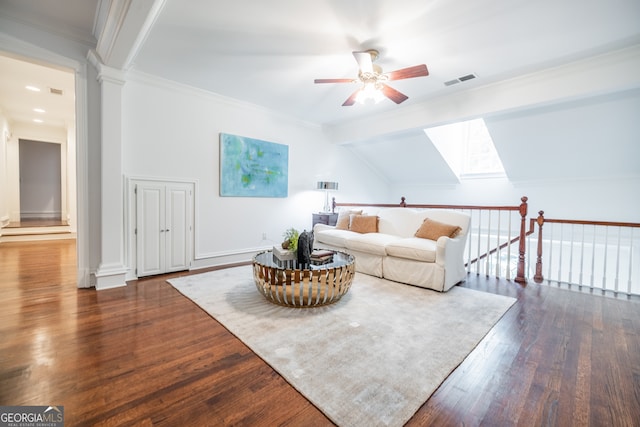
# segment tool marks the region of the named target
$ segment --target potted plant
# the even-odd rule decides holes
[[[282,248],[288,250],[295,252],[297,249],[298,240],[299,236],[299,232],[294,228],[289,228],[283,233],[284,240],[282,244]]]

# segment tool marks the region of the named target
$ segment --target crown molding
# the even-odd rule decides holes
[[[230,108],[235,108],[245,110],[249,110],[279,118],[293,124],[319,132],[323,128],[319,124],[307,121],[255,104],[229,97],[200,88],[181,83],[158,76],[146,73],[133,69],[127,72],[127,80],[133,82],[149,85],[171,91],[195,96],[226,105]]]

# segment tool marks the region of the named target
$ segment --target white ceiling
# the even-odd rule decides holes
[[[402,117],[434,102],[476,88],[488,87],[529,73],[540,72],[613,50],[640,45],[640,0],[455,0],[317,0],[311,3],[297,0],[148,0],[144,2],[119,0],[0,0],[0,17],[66,37],[101,52],[101,35],[105,25],[104,16],[125,5],[129,16],[137,16],[138,34],[123,26],[130,43],[118,44],[118,57],[127,59],[124,67],[271,109],[309,122],[340,129],[347,123],[385,114]],[[443,183],[456,182],[443,162],[435,162],[430,169],[419,168],[421,158],[438,158],[432,146],[424,146],[426,136],[410,126],[396,132],[393,146],[377,135],[366,144],[360,141],[349,148],[393,182],[428,181],[437,175]],[[381,52],[377,62],[386,72],[423,63],[427,65],[431,76],[392,82],[392,86],[410,97],[399,106],[386,99],[377,105],[340,106],[357,87],[352,84],[313,84],[314,78],[353,78],[358,70],[351,51],[376,48]],[[0,108],[11,118],[30,121],[35,105],[21,90],[27,79],[46,88],[70,84],[58,70],[30,71],[6,58],[0,58]],[[47,107],[52,123],[62,123],[74,113],[72,103]],[[473,72],[478,78],[449,87],[443,83]],[[122,45],[131,49],[122,54]],[[109,57],[102,57],[109,66]]]
[[[640,2],[636,0],[610,0],[604,1],[558,0],[459,0],[454,3],[443,0],[317,0],[311,3],[293,0],[238,0],[233,2],[193,0],[155,0],[162,6],[133,61],[133,69],[283,112],[310,122],[323,124],[347,121],[367,114],[396,110],[442,95],[553,66],[616,48],[640,42]],[[94,25],[99,7],[106,8],[116,0],[0,0],[0,15],[95,47]],[[381,54],[377,62],[386,72],[422,63],[427,64],[431,76],[393,82],[392,86],[408,95],[409,99],[399,106],[385,99],[376,106],[341,107],[342,102],[357,88],[352,84],[313,84],[314,78],[348,78],[356,76],[357,66],[351,51],[377,48]],[[477,73],[478,79],[446,88],[444,82],[470,73]],[[7,93],[12,67],[2,66],[2,96]]]
[[[381,111],[396,110],[436,96],[557,65],[635,42],[640,41],[640,2],[636,0],[585,1],[581,0],[459,0],[455,2],[440,0],[319,0],[312,2],[289,0],[240,0],[235,2],[167,0],[133,63],[138,70],[287,113],[312,122],[323,124],[350,120],[359,116]],[[373,48],[380,50],[379,66],[388,71],[423,63],[428,66],[431,76],[394,82],[392,86],[410,97],[399,107],[387,99],[376,106],[341,107],[342,102],[357,88],[350,84],[313,84],[314,78],[348,78],[357,76],[357,66],[351,51]],[[474,72],[479,78],[460,85],[445,87],[443,82]]]
[[[14,122],[31,123],[35,120],[42,120],[42,125],[65,128],[74,124],[75,120],[75,101],[74,74],[69,70],[61,70],[6,56],[0,55],[0,110]],[[37,87],[41,91],[35,92],[26,89],[27,86]],[[36,108],[44,110],[44,112],[35,112]],[[55,88],[55,94],[50,90]],[[62,90],[62,94],[57,93]]]

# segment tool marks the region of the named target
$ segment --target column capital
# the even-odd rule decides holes
[[[124,85],[126,82],[126,73],[121,70],[116,69],[105,65],[95,50],[90,50],[87,55],[87,59],[94,67],[98,73],[97,79],[101,84],[106,81],[107,82],[119,85]]]

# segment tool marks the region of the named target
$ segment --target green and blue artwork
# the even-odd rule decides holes
[[[288,146],[271,142],[229,134],[220,133],[220,195],[234,197],[288,197]]]

